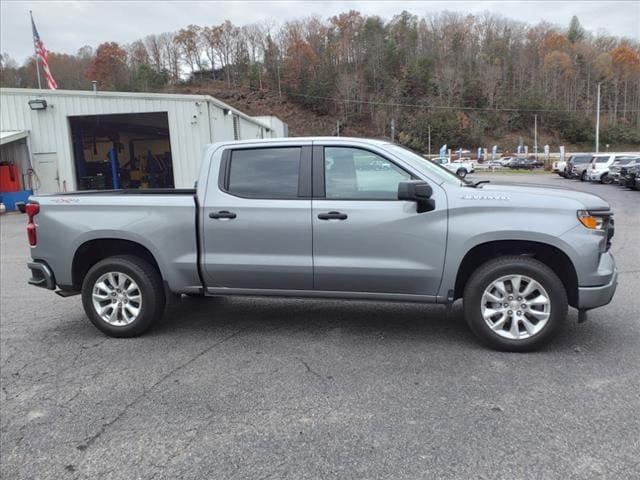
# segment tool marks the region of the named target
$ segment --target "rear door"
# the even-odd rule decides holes
[[[398,182],[415,178],[410,172],[379,151],[354,146],[326,143],[319,146],[313,145],[313,233],[314,289],[322,291],[332,291],[413,295],[436,295],[440,284],[445,253],[447,220],[445,201],[438,201],[436,211],[421,213],[416,212],[416,203],[397,200]]]
[[[211,164],[207,189],[201,215],[203,237],[202,244],[203,272],[208,289],[275,290],[311,290],[313,285],[311,205],[311,145],[283,143],[274,146],[253,148],[241,147],[227,149],[214,155]]]

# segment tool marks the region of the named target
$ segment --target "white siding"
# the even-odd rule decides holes
[[[288,137],[288,125],[281,120],[277,117],[273,116],[256,116],[252,118],[261,123],[266,125],[270,127],[271,131],[271,138],[281,138]],[[266,134],[264,138],[269,138]]]
[[[208,96],[109,92],[87,92],[14,89],[0,89],[1,102],[0,115],[0,130],[30,130],[32,154],[53,153],[57,154],[59,181],[68,191],[76,188],[72,145],[68,117],[86,115],[167,112],[174,171],[174,181],[177,188],[192,187],[199,174],[202,153],[205,145],[213,142],[233,139],[233,115],[225,115],[223,108],[239,116],[241,139],[261,138],[261,130],[265,131],[264,138],[273,136],[268,125],[252,118]],[[46,110],[32,112],[27,102],[33,99],[45,99],[48,105]]]

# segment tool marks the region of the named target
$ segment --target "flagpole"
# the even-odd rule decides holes
[[[37,73],[38,89],[42,89],[41,84],[40,72],[39,65],[39,58],[36,47],[35,42],[33,38],[33,26],[34,24],[33,19],[32,12],[31,10],[29,11],[32,25],[32,40],[34,47],[35,58]]]

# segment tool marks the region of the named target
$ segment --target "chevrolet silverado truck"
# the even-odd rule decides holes
[[[31,197],[27,206],[27,235],[32,256],[30,284],[52,290],[64,297],[80,293],[86,315],[99,330],[112,337],[131,337],[144,333],[162,316],[166,303],[185,295],[203,297],[225,295],[312,297],[434,303],[450,306],[462,298],[464,315],[471,330],[487,345],[500,350],[521,351],[536,349],[558,335],[566,321],[569,306],[579,309],[579,321],[586,319],[586,311],[609,303],[617,286],[617,270],[609,248],[614,230],[611,208],[601,197],[565,189],[466,181],[444,168],[399,145],[377,140],[338,138],[295,138],[219,143],[207,146],[195,190],[126,190],[79,192]]]

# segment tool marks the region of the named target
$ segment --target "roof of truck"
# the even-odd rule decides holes
[[[380,139],[365,138],[353,137],[319,136],[309,137],[287,137],[262,139],[258,138],[254,139],[216,142],[219,144],[232,144],[237,145],[261,143],[293,143],[333,141],[341,141],[366,143],[378,145],[385,145],[393,143],[390,140]]]

